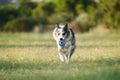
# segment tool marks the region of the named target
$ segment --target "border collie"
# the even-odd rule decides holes
[[[57,23],[56,24],[55,28],[53,32],[53,36],[56,41],[58,48],[58,52],[60,59],[62,62],[66,61],[67,65],[70,61],[70,59],[72,55],[75,50],[76,46],[76,42],[74,32],[73,33],[72,29],[68,28],[68,24],[62,25],[61,25]],[[64,45],[61,46],[60,43],[61,40],[64,40],[65,41]]]

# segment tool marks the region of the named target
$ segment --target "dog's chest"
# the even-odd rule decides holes
[[[65,45],[66,46],[62,47],[62,52],[65,53],[66,53],[71,43],[69,40]]]

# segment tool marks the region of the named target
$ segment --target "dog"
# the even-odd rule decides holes
[[[53,37],[55,40],[57,44],[58,49],[58,53],[61,61],[63,62],[66,61],[67,65],[70,61],[70,59],[75,50],[76,46],[76,41],[74,33],[72,30],[73,29],[68,28],[68,24],[62,25],[61,25],[57,23],[56,24],[55,28],[53,32]],[[59,43],[60,40],[65,40],[66,44],[64,46],[60,46]]]

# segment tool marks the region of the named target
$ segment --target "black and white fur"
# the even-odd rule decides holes
[[[73,29],[68,28],[68,24],[64,25],[60,25],[57,23],[55,28],[53,32],[53,36],[57,43],[58,48],[58,52],[60,59],[62,62],[66,61],[67,65],[70,61],[70,59],[76,47],[76,42],[74,34],[75,33],[71,30]],[[65,40],[66,42],[65,46],[63,46],[63,47],[59,45],[59,41],[61,40]]]

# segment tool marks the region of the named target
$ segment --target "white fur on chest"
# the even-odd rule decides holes
[[[60,51],[61,52],[64,54],[69,50],[67,49],[71,46],[71,42],[69,41],[67,41],[65,45],[66,46],[61,47],[58,43],[58,48]]]

